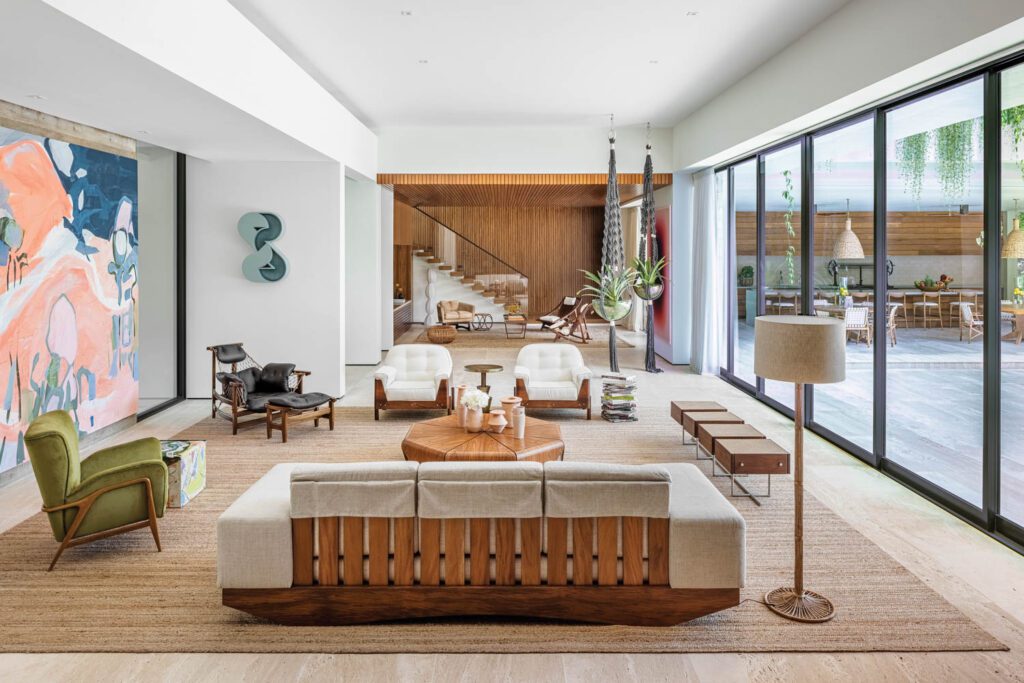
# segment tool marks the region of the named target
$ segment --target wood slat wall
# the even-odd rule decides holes
[[[965,254],[981,256],[982,251],[975,241],[983,226],[983,214],[979,212],[962,215],[955,213],[951,215],[917,212],[889,212],[888,217],[888,255],[893,256],[956,256]],[[815,256],[830,257],[834,241],[845,225],[845,214],[818,214],[815,221]],[[785,256],[788,241],[782,212],[767,212],[766,217],[766,253],[770,256]],[[756,256],[756,217],[754,212],[737,212],[736,217],[737,254],[747,256]],[[873,253],[873,215],[869,212],[855,212],[851,214],[852,226],[867,254]],[[799,235],[799,216],[794,216],[793,225]],[[799,237],[795,242],[799,254]]]
[[[600,264],[601,237],[603,228],[603,208],[581,207],[457,207],[420,207],[423,211],[444,225],[490,252],[524,274],[529,280],[529,315],[534,319],[552,309],[566,296],[574,295],[586,284],[581,270],[597,271]],[[400,213],[396,208],[396,223]]]

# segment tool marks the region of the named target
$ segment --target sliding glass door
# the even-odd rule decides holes
[[[802,306],[801,289],[802,278],[801,267],[801,145],[796,144],[764,156],[764,232],[765,236],[764,285],[765,311],[769,314],[799,314]],[[766,380],[764,384],[764,394],[790,409],[794,408],[794,389],[791,383]]]
[[[735,292],[731,329],[733,366],[731,370],[734,376],[752,388],[757,384],[753,369],[753,348],[754,320],[758,313],[759,296],[758,289],[759,275],[757,212],[757,163],[755,158],[735,166],[732,170],[733,181],[732,202],[730,209],[732,232],[732,261],[734,265],[731,275],[734,286],[728,289]]]
[[[1024,65],[1003,71],[1001,75],[1001,97],[1000,232],[1002,236],[1000,259],[1000,318],[998,326],[993,325],[991,332],[1000,334],[1004,341],[1000,344],[1001,356],[1000,380],[1001,386],[1001,434],[1000,505],[1002,516],[1024,527],[1024,394],[1024,264],[1024,233],[1019,232],[1024,218]]]
[[[898,344],[886,352],[886,458],[980,509],[982,501],[983,393],[983,353],[981,317],[983,295],[983,151],[981,141],[983,102],[982,82],[980,78],[913,101],[886,113],[887,253],[894,265],[888,297],[909,315],[908,328],[897,331]]]
[[[872,332],[876,278],[884,276],[886,267],[876,268],[873,244],[874,213],[873,148],[874,125],[871,118],[813,137],[814,231],[813,309],[817,315],[851,318],[846,361],[846,380],[841,383],[816,386],[813,390],[813,422],[868,452],[873,449],[874,359]]]
[[[1024,52],[879,106],[821,130],[805,133],[718,168],[729,197],[731,352],[722,377],[788,415],[793,407],[792,387],[753,376],[754,320],[757,315],[805,314],[842,318],[847,333],[847,374],[843,383],[812,387],[805,405],[809,428],[1016,549],[1024,546],[1024,283],[1024,59]]]

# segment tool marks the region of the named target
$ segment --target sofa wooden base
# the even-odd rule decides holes
[[[345,625],[413,619],[464,616],[528,617],[596,623],[642,626],[670,626],[738,605],[740,589],[674,589],[663,586],[300,586],[278,589],[223,589],[222,596],[223,605],[278,623],[288,625]]]
[[[521,399],[521,404],[524,408],[545,409],[581,409],[586,411],[586,419],[592,419],[592,411],[590,399],[590,379],[584,379],[579,389],[577,400],[539,400],[530,398],[526,385],[522,378],[516,378],[516,383],[513,394]]]

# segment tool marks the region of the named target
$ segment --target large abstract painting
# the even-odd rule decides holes
[[[24,433],[32,419],[50,410],[65,409],[71,414],[83,435],[135,414],[138,406],[137,169],[136,160],[82,146],[0,127],[0,472],[25,461]]]

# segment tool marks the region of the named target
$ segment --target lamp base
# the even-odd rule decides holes
[[[781,616],[796,621],[810,623],[818,623],[827,621],[833,618],[835,614],[835,609],[832,603],[825,597],[812,591],[806,590],[798,594],[795,589],[790,587],[775,589],[765,594],[765,602],[769,609]]]

